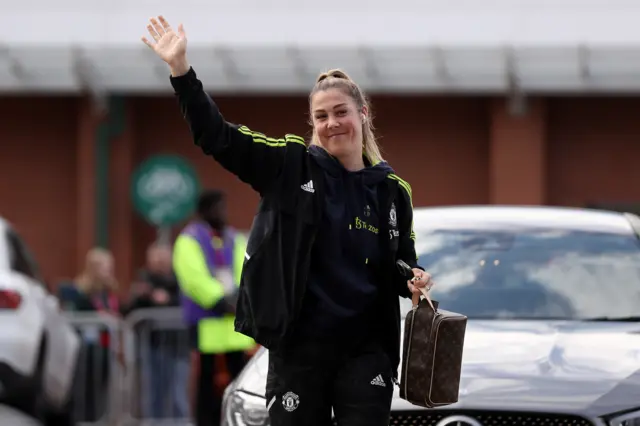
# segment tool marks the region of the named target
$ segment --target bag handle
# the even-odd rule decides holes
[[[415,280],[412,269],[407,263],[400,259],[396,261],[396,265],[399,271],[407,280],[411,281]],[[437,311],[428,293],[427,289],[423,287],[420,290],[422,294],[434,312],[438,312]],[[418,306],[420,299],[420,294],[412,294],[412,302],[414,309]]]
[[[433,309],[434,313],[437,312],[437,311],[431,299],[427,289],[423,287],[423,288],[418,289],[420,290],[422,295],[427,301],[431,308]],[[421,294],[412,294],[412,303],[414,308],[418,306],[420,299]]]

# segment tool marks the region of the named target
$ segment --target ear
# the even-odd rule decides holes
[[[368,108],[365,106],[363,106],[361,112],[361,118],[364,123],[368,118]]]

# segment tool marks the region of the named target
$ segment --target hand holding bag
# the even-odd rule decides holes
[[[452,404],[458,401],[465,331],[468,317],[460,314],[438,309],[438,301],[432,301],[426,289],[422,288],[421,291],[424,298],[420,301],[420,295],[413,295],[413,307],[405,319],[400,388],[400,397],[415,405],[430,408]]]

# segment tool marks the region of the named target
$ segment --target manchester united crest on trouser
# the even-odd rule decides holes
[[[370,346],[355,354],[342,353],[339,348],[327,347],[317,343],[305,343],[303,347],[298,347],[284,357],[270,353],[266,394],[271,426],[333,426],[332,408],[340,426],[388,426],[393,388],[391,365],[387,356],[379,347]]]

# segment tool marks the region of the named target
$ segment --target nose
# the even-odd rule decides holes
[[[335,128],[339,126],[339,122],[336,117],[332,116],[330,116],[328,120],[327,124],[329,128]]]

